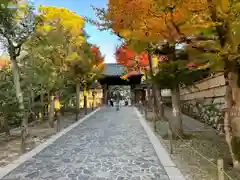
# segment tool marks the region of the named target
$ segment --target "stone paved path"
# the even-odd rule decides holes
[[[169,180],[167,175],[156,154],[154,149],[138,119],[137,115],[132,107],[124,107],[118,112],[116,112],[115,108],[103,108],[88,119],[61,137],[37,155],[18,167],[1,180],[83,180],[87,179],[92,180],[146,180],[150,179],[159,180]]]

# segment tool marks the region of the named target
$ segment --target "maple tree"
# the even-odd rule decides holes
[[[152,58],[148,51],[138,52],[140,51],[135,51],[126,43],[122,44],[119,48],[118,47],[115,54],[118,63],[124,65],[126,72],[127,73],[120,78],[127,80],[125,79],[127,79],[132,76],[139,75],[145,75],[146,78],[146,73],[154,67],[156,67],[156,61],[158,61],[157,57],[155,56]],[[157,92],[153,90],[154,97],[154,106],[156,117],[157,118],[163,118],[163,112],[161,103],[160,103],[155,99],[161,100],[161,95],[159,91],[156,95]],[[149,105],[150,107],[152,103],[150,102],[151,98],[149,98]],[[153,64],[152,60],[153,58],[154,62]]]
[[[218,37],[218,41],[216,43],[206,47],[206,46],[197,49],[200,51],[211,53],[213,57],[212,63],[214,63],[218,66],[215,70],[224,72],[226,90],[225,94],[226,106],[224,121],[224,126],[226,141],[229,147],[233,162],[233,166],[236,168],[240,168],[240,156],[239,151],[240,143],[240,135],[239,137],[240,128],[239,117],[234,114],[239,107],[239,77],[239,45],[240,41],[239,30],[239,26],[240,10],[238,1],[221,0],[217,1],[209,0],[207,2],[208,4],[209,16],[211,20],[215,25],[215,33]],[[199,47],[199,44],[196,45]]]
[[[99,47],[95,46],[97,45],[92,45],[91,47],[91,51],[94,57],[93,56],[95,64],[99,66],[100,65],[104,62],[104,57],[101,53]]]
[[[88,87],[88,85],[94,82],[100,77],[102,72],[104,68],[104,57],[101,53],[99,49],[96,45],[93,45],[86,43],[80,46],[75,46],[75,51],[77,54],[74,59],[71,59],[71,61],[68,61],[67,66],[68,66],[67,71],[67,75],[76,85],[76,92],[77,96],[76,101],[76,120],[78,120],[79,111],[80,105],[80,88],[83,88],[85,92]],[[84,93],[84,103],[85,111],[86,113],[87,98]]]
[[[225,100],[226,108],[224,120],[224,126],[226,141],[228,143],[233,162],[233,167],[239,168],[240,160],[239,149],[240,145],[239,141],[240,137],[239,135],[240,129],[239,118],[233,114],[239,106],[238,102],[239,92],[238,78],[239,70],[239,65],[238,61],[239,57],[239,22],[239,14],[240,10],[238,1],[221,0],[217,1],[209,0],[207,1],[202,1],[202,7],[207,8],[204,12],[208,17],[207,19],[203,19],[203,25],[205,24],[204,28],[200,29],[203,35],[212,35],[216,38],[211,39],[215,41],[201,41],[208,38],[205,37],[207,36],[203,36],[185,41],[193,48],[204,55],[205,54],[210,59],[210,63],[213,71],[218,72],[224,72],[225,82],[226,87]],[[186,34],[183,34],[183,40],[186,39]]]
[[[123,65],[128,73],[137,72],[146,72],[148,69],[148,56],[147,52],[144,52],[138,53],[133,50],[125,43],[126,44],[122,44],[121,46],[117,48],[115,53],[116,59],[118,63]],[[130,75],[129,73],[128,75]]]
[[[172,98],[172,102],[173,116],[177,119],[169,120],[170,127],[173,128],[173,138],[177,138],[183,134],[181,115],[180,104],[180,87],[183,86],[191,85],[198,80],[202,79],[208,75],[210,66],[207,60],[203,60],[199,63],[197,58],[194,63],[189,56],[188,49],[175,50],[174,60],[171,60],[172,55],[171,50],[168,55],[168,48],[165,47],[169,45],[165,45],[164,50],[158,52],[159,56],[158,68],[156,74],[152,78],[156,85],[160,88],[167,89],[171,89]]]
[[[168,89],[173,89],[173,87],[177,86],[181,86],[192,85],[195,81],[203,79],[203,77],[206,77],[209,73],[209,71],[210,67],[204,63],[205,64],[189,62],[186,58],[186,60],[180,60],[173,62],[167,61],[159,61],[158,67],[158,71],[154,77],[153,79],[159,86],[160,87]]]

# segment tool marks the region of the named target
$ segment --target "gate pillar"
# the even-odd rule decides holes
[[[108,105],[108,85],[106,84],[104,84],[103,91],[103,105]]]

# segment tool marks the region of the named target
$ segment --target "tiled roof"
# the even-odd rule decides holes
[[[110,64],[105,64],[105,68],[103,74],[103,75],[108,76],[120,76],[124,74],[124,67],[122,65],[115,63],[108,63]]]

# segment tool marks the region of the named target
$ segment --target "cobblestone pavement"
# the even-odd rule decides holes
[[[138,119],[137,115],[132,107],[123,107],[117,112],[115,108],[108,108],[110,107],[102,109],[60,138],[37,155],[24,163],[18,167],[1,180],[88,180],[146,180],[150,179],[159,180],[169,180],[167,175],[156,154],[154,149]]]

